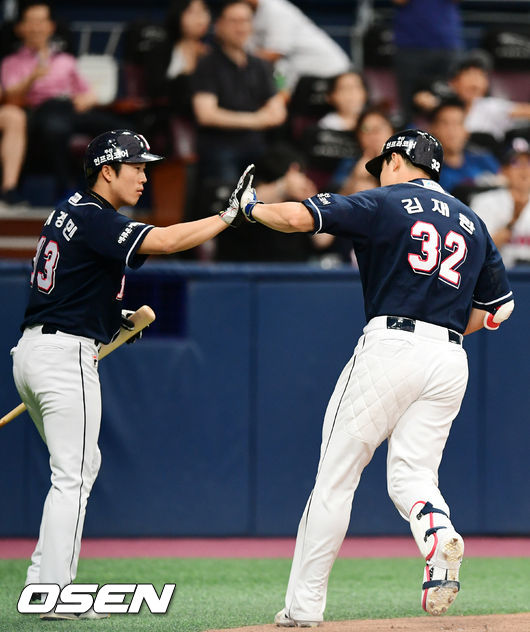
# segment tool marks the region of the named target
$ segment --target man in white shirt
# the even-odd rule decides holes
[[[458,62],[453,68],[448,83],[437,81],[427,90],[421,90],[414,95],[414,104],[424,112],[431,112],[446,98],[456,96],[464,103],[466,112],[465,126],[470,134],[491,136],[491,141],[488,146],[504,141],[506,134],[520,125],[526,125],[530,118],[530,102],[517,102],[503,96],[489,96],[491,64],[489,58],[481,51],[473,51]]]
[[[506,187],[497,189],[476,195],[471,201],[470,205],[473,209],[484,221],[496,245],[500,251],[506,267],[512,267],[520,263],[530,263],[530,146],[527,140],[523,138],[513,138],[502,158],[502,172],[506,179]]]
[[[251,42],[254,54],[267,59],[275,65],[275,70],[282,79],[282,89],[290,93],[301,76],[307,75],[321,77],[329,77],[346,72],[351,64],[351,60],[343,49],[323,30],[314,23],[298,8],[287,0],[246,0],[255,8],[254,23],[254,33]]]

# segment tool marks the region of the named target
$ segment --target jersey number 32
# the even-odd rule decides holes
[[[411,238],[422,242],[421,247],[421,255],[408,253],[408,261],[414,272],[418,274],[431,275],[438,271],[439,279],[450,286],[458,289],[461,281],[461,275],[456,269],[465,261],[467,254],[467,246],[464,237],[460,234],[452,230],[447,233],[443,242],[444,248],[452,253],[441,261],[441,248],[442,238],[433,224],[423,221],[417,221],[411,228]]]

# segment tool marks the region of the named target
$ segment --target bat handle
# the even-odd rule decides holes
[[[26,407],[23,402],[16,407],[0,419],[0,427],[5,425],[14,419],[25,411]]]

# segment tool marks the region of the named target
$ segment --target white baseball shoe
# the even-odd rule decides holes
[[[312,621],[296,620],[288,616],[285,607],[275,615],[274,622],[278,627],[319,627],[321,622],[316,621]]]
[[[464,550],[464,543],[462,537],[453,529],[444,528],[437,531],[438,543],[432,556],[428,559],[424,572],[421,601],[422,607],[428,614],[437,615],[444,614],[456,598],[460,589],[459,570],[462,561]]]
[[[110,617],[110,614],[103,614],[97,613],[91,608],[84,613],[77,614],[71,613],[58,613],[53,610],[47,613],[40,614],[40,619],[45,620],[76,620],[87,619],[92,620],[108,618]]]

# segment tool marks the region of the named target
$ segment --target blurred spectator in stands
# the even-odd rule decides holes
[[[519,103],[503,98],[488,96],[490,84],[489,75],[491,68],[491,62],[488,55],[483,51],[473,51],[454,65],[448,84],[439,83],[432,86],[430,90],[424,90],[415,95],[415,103],[425,111],[432,111],[442,99],[452,92],[464,103],[466,116],[465,123],[466,128],[475,141],[493,150],[500,144],[504,142],[506,134],[513,129],[520,123],[528,124],[530,120],[530,103]]]
[[[444,161],[440,177],[440,185],[447,191],[465,201],[469,201],[468,196],[478,188],[498,186],[500,165],[497,159],[493,154],[482,148],[474,148],[468,144],[469,134],[465,127],[465,104],[457,98],[453,97],[440,103],[431,114],[430,129],[431,133],[440,140],[444,151]]]
[[[307,159],[309,173],[319,190],[330,190],[334,174],[341,163],[359,152],[353,133],[360,114],[368,100],[368,89],[361,74],[352,70],[331,78],[317,80],[326,83],[326,90],[323,94],[328,107],[326,112],[311,123],[311,117],[300,117],[296,114],[297,102],[301,96],[300,89],[306,82],[307,77],[300,81],[289,104],[290,127],[293,132],[297,128],[296,134],[292,134],[293,139],[304,153]],[[306,94],[306,100],[311,101],[314,95]]]
[[[196,159],[196,128],[192,105],[191,76],[195,72],[199,59],[211,50],[204,40],[211,23],[210,11],[204,0],[173,0],[169,7],[162,30],[152,26],[148,28],[141,26],[149,36],[145,45],[146,50],[139,55],[139,64],[142,71],[141,76],[150,105],[143,113],[143,126],[147,128],[150,137],[160,153],[168,157],[178,158],[193,163]],[[193,170],[190,163],[188,169]]]
[[[319,120],[318,125],[321,128],[337,131],[351,131],[355,130],[360,115],[365,107],[368,100],[368,89],[363,77],[360,73],[354,71],[350,71],[331,78],[327,95],[328,104],[334,109]]]
[[[386,111],[376,106],[366,108],[361,114],[354,133],[359,147],[359,155],[342,160],[333,177],[332,184],[332,189],[343,195],[350,195],[358,191],[374,188],[380,184],[365,168],[366,162],[379,154],[384,143],[394,132],[394,127]]]
[[[501,252],[505,265],[509,267],[519,264],[530,264],[530,148],[527,138],[516,137],[510,141],[501,159],[502,165],[502,172],[506,180],[506,186],[501,188],[481,193],[473,197],[471,201],[472,208],[484,221],[495,243]]]
[[[18,190],[19,178],[26,150],[26,115],[23,109],[15,105],[3,104],[0,107],[0,153],[1,181],[0,202],[10,206],[23,202]],[[0,104],[2,101],[2,92],[0,87]]]
[[[294,242],[283,234],[271,235],[272,231],[258,224],[241,226],[237,231],[227,231],[216,239],[216,250],[215,259],[220,261],[253,262],[298,262],[307,261],[318,251],[320,235],[299,234]],[[291,146],[284,143],[278,143],[268,149],[264,155],[256,161],[256,174],[255,185],[258,198],[269,203],[291,200],[299,201],[317,194],[318,189],[305,173],[304,169],[303,156]],[[224,190],[219,197],[226,196]]]
[[[359,149],[359,155],[341,161],[333,177],[331,184],[331,190],[336,191],[343,195],[351,195],[360,191],[378,187],[380,182],[365,169],[366,162],[379,155],[386,140],[394,133],[395,129],[386,109],[376,106],[372,106],[365,109],[361,114],[354,132]],[[322,235],[321,248],[326,248],[326,253],[335,252],[343,263],[349,263],[357,268],[357,261],[350,240],[329,235]]]
[[[330,182],[329,190],[338,192],[343,195],[349,195],[379,186],[379,180],[368,173],[365,166],[368,161],[380,154],[381,149],[386,141],[395,131],[392,121],[385,108],[378,106],[370,106],[361,113],[354,134],[358,147],[359,153],[341,161]],[[357,261],[350,240],[325,234],[323,234],[318,245],[328,255],[333,252],[341,262],[351,264],[357,268]]]
[[[400,101],[401,119],[400,128],[410,127],[414,116],[413,107],[413,96],[419,88],[418,82],[427,77],[432,79],[440,75],[441,69],[446,69],[457,59],[462,48],[461,23],[459,0],[392,0],[396,6],[394,16],[395,69]]]
[[[485,134],[491,136],[496,142],[503,143],[507,132],[514,128],[514,124],[517,119],[530,121],[530,103],[516,103],[508,99],[488,96],[489,88],[489,71],[491,67],[486,58],[474,55],[462,62],[457,68],[450,82],[450,86],[459,97],[464,101],[466,108],[466,129],[472,134]]]
[[[52,39],[55,29],[51,5],[45,1],[26,2],[22,9],[15,30],[22,43],[20,50],[4,58],[1,68],[1,81],[5,91],[6,102],[26,107],[28,112],[28,134],[31,154],[35,151],[54,174],[58,198],[75,184],[72,180],[69,141],[74,132],[84,132],[94,136],[107,129],[123,127],[121,120],[111,114],[95,108],[97,98],[86,81],[78,73],[75,59],[72,55],[54,50]]]
[[[272,203],[290,200],[301,200],[314,195],[318,192],[314,184],[304,172],[298,162],[289,162],[285,173],[279,177],[271,181],[269,177],[265,176],[256,186],[258,198],[265,203]],[[284,161],[286,156],[283,156]]]
[[[254,33],[251,40],[252,52],[274,64],[279,88],[290,94],[301,76],[330,77],[346,72],[351,64],[351,60],[341,47],[323,30],[312,21],[296,6],[287,0],[246,0],[255,8],[254,23]]]
[[[192,103],[198,125],[197,146],[199,159],[198,172],[202,187],[204,179],[220,182],[233,182],[237,180],[242,170],[264,153],[267,145],[266,131],[281,126],[286,118],[286,109],[284,101],[276,91],[271,67],[268,62],[247,53],[245,48],[252,31],[252,9],[245,0],[230,0],[223,5],[215,22],[216,44],[210,52],[200,59],[192,80]]]
[[[182,115],[186,117],[192,117],[190,78],[197,66],[198,61],[210,50],[203,40],[208,32],[211,20],[209,8],[203,0],[175,0],[170,4],[165,21],[167,39],[154,46],[145,57],[144,67],[146,87],[150,97],[155,100],[167,100],[171,113]]]

